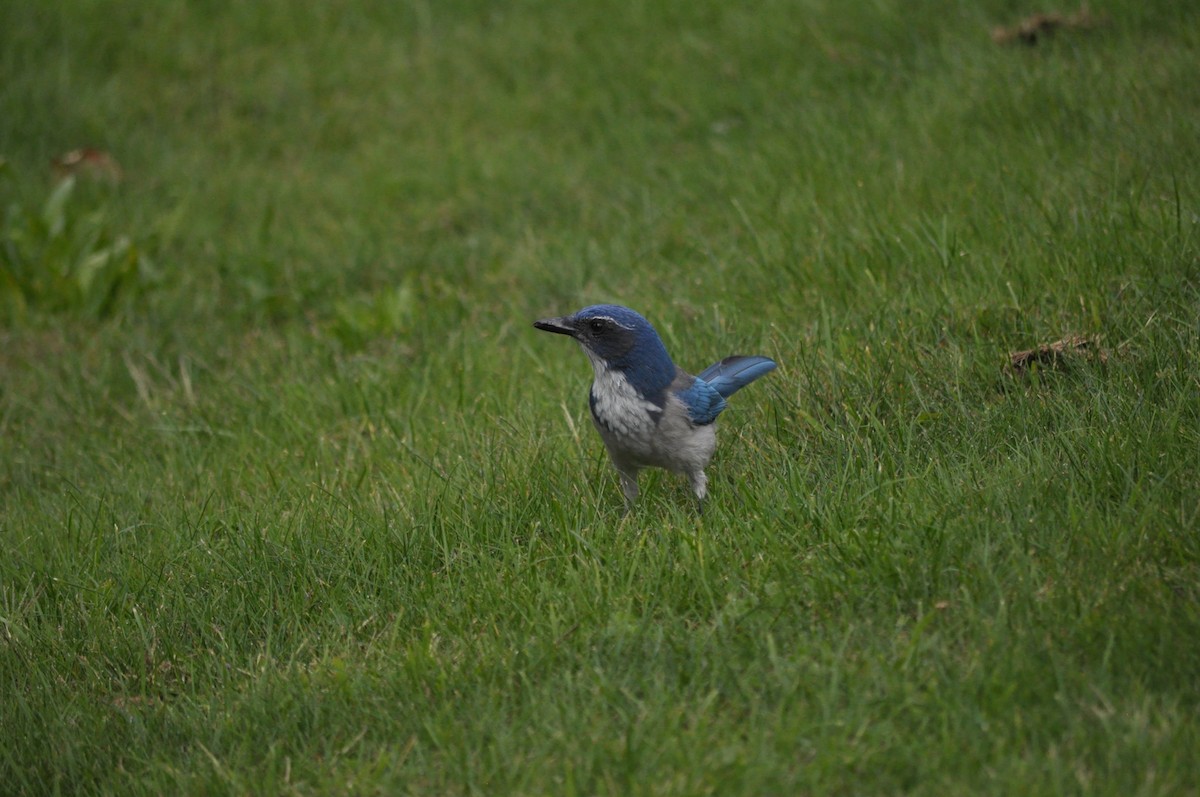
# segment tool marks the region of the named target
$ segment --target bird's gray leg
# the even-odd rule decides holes
[[[637,486],[638,469],[626,466],[616,466],[620,477],[621,486],[626,500],[625,513],[629,512],[632,508],[639,494],[638,484]]]
[[[689,477],[692,489],[697,499],[699,512],[703,513],[704,502],[707,492],[707,477],[703,470],[700,469],[693,472],[689,473]]]

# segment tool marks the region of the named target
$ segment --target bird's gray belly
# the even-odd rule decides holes
[[[675,471],[690,473],[705,468],[715,448],[715,423],[699,426],[691,422],[682,403],[671,397],[661,412],[653,414],[621,414],[614,417],[600,401],[592,407],[593,422],[614,459],[622,463],[639,467],[660,467]]]

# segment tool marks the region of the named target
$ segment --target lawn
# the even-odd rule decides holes
[[[1008,2],[709,2],[324,3],[52,0],[0,4],[0,785],[9,794],[713,794],[1198,794],[1200,782],[1200,8],[1186,2],[1110,0],[1026,43],[995,41],[992,30],[1053,9]],[[780,368],[731,398],[701,515],[680,478],[648,473],[630,514],[586,409],[591,367],[575,345],[532,329],[532,320],[603,301],[629,305],[650,318],[679,364],[693,372],[730,353],[770,355]],[[1011,354],[1074,339],[1062,354],[1013,368]],[[81,147],[95,148],[83,165],[51,163]]]

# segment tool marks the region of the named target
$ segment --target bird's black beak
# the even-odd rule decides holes
[[[533,326],[538,329],[544,331],[572,336],[575,334],[575,328],[570,322],[569,317],[558,317],[538,320],[534,322]]]

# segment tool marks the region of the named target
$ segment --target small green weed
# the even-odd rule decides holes
[[[361,348],[373,338],[399,334],[411,325],[415,303],[411,282],[406,282],[393,288],[364,295],[357,295],[338,300],[334,306],[334,318],[330,327],[333,334],[346,348],[353,349]]]
[[[147,254],[147,243],[115,231],[110,215],[104,206],[85,211],[76,200],[77,180],[72,175],[59,182],[39,208],[18,200],[8,202],[0,229],[0,319],[8,323],[22,320],[31,311],[78,313],[90,318],[102,318],[111,314],[121,303],[145,293],[158,282],[158,274]]]

